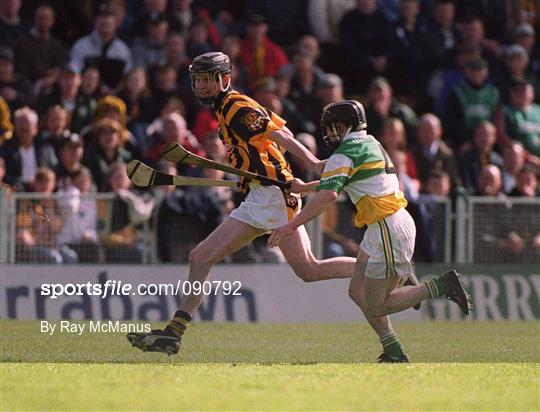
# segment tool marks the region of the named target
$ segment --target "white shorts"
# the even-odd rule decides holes
[[[246,198],[239,206],[230,213],[230,217],[243,222],[257,228],[269,231],[288,223],[301,208],[301,201],[299,196],[295,194],[288,194],[287,201],[282,191],[276,186],[265,186],[254,183],[250,183],[250,190]]]
[[[385,279],[391,276],[397,276],[402,277],[407,275],[412,272],[412,258],[414,250],[416,230],[414,221],[408,212],[403,208],[393,214],[379,221],[369,224],[360,247],[369,257],[366,267],[365,274],[366,277],[378,279]]]

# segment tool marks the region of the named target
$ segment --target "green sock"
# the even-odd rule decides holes
[[[380,341],[382,345],[384,352],[389,355],[395,358],[398,358],[403,355],[403,348],[401,343],[396,333],[392,332],[380,338]]]
[[[425,283],[428,289],[430,296],[430,298],[434,298],[445,295],[448,289],[447,285],[446,285],[442,279],[442,276],[438,276],[426,282]]]

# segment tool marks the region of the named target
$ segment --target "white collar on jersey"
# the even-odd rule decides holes
[[[344,142],[350,139],[361,137],[367,137],[367,132],[366,130],[362,130],[360,131],[356,131],[348,133],[343,139],[343,143]]]

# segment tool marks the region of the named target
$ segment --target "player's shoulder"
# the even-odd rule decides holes
[[[339,168],[346,167],[352,167],[353,163],[353,159],[349,156],[347,154],[336,151],[327,160],[325,168],[325,171],[332,170]]]
[[[254,100],[248,96],[239,92],[233,91],[226,95],[221,103],[217,112],[225,118],[230,119],[233,117],[242,117],[254,112],[257,112],[261,115],[266,115],[268,114],[265,109]]]

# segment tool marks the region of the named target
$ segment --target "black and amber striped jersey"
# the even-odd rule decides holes
[[[219,135],[227,150],[229,163],[234,167],[252,172],[275,179],[286,181],[293,179],[289,164],[286,160],[281,149],[276,143],[269,139],[271,133],[282,128],[287,122],[271,111],[265,108],[249,97],[233,90],[225,93],[220,93],[214,104],[214,108],[219,124]]]

